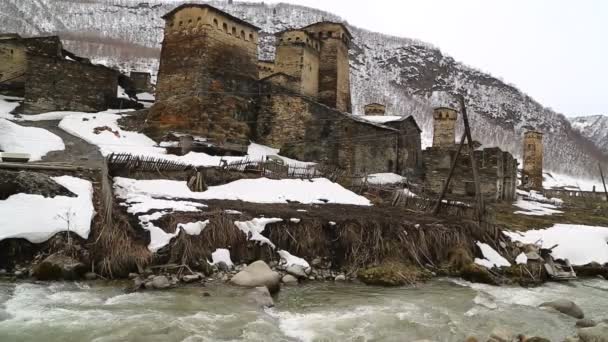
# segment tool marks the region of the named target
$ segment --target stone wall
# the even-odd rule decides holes
[[[166,23],[158,77],[156,97],[157,101],[150,111],[149,120],[151,134],[172,130],[186,131],[193,134],[207,136],[223,141],[230,139],[245,142],[250,138],[250,126],[255,121],[255,100],[257,92],[258,68],[257,50],[258,38],[257,28],[210,6],[193,4],[181,6],[164,17]]]
[[[480,178],[480,185],[482,194],[487,201],[510,201],[515,198],[517,170],[517,162],[510,153],[502,151],[498,148],[488,148],[481,150],[474,151]],[[441,192],[447,178],[452,162],[456,155],[457,147],[448,148],[430,147],[423,151],[423,156],[425,171],[425,188],[432,193],[437,194]],[[471,169],[471,163],[467,147],[465,145],[458,159],[447,194],[466,197],[475,197],[474,179]]]
[[[319,66],[320,42],[314,37],[307,32],[302,30],[289,30],[277,34],[278,42],[276,51],[275,68],[275,72],[281,72],[299,79],[300,85],[299,93],[303,95],[317,98],[319,87]]]
[[[397,172],[399,133],[397,129],[365,122],[351,115],[336,110],[295,93],[289,94],[287,90],[268,82],[263,82],[262,89],[265,95],[261,97],[257,122],[256,141],[281,149],[281,154],[301,160],[328,163],[343,168],[351,175],[382,172]]]
[[[433,116],[433,147],[449,147],[455,145],[455,127],[457,120],[457,113],[454,109],[441,107],[434,109]]]
[[[28,56],[41,56],[53,58],[61,58],[62,44],[57,36],[50,36],[48,37],[22,38],[20,37],[9,37],[0,40],[0,89],[22,89],[25,85],[25,74],[27,70],[27,60]]]
[[[267,77],[275,73],[275,66],[274,61],[259,60],[257,64],[258,68],[258,74],[259,79],[262,79]]]
[[[534,131],[525,132],[524,138],[523,155],[523,170],[522,174],[523,178],[522,183],[522,187],[539,191],[543,189],[542,180],[543,182],[543,152],[542,133]]]
[[[421,131],[412,115],[402,120],[394,121],[385,123],[385,125],[396,129],[399,131],[398,142],[398,152],[396,166],[396,173],[412,177],[419,177],[423,167],[423,162],[421,146]]]
[[[95,112],[108,109],[112,100],[116,97],[118,77],[118,71],[105,67],[62,59],[43,57],[28,57],[28,65],[26,76],[25,99],[22,107],[18,111],[29,114],[53,111],[72,111]]]
[[[304,29],[320,40],[321,44],[319,72],[319,101],[324,104],[344,112],[352,112],[350,84],[349,47],[352,37],[344,25],[337,23],[325,22],[321,22],[305,27]]]

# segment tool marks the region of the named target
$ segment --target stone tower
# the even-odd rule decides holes
[[[372,103],[364,106],[364,114],[367,115],[374,116],[378,115],[379,116],[384,116],[386,111],[386,109],[385,105],[377,103]]]
[[[250,130],[246,122],[251,121],[255,115],[252,106],[258,76],[257,59],[258,34],[259,28],[209,5],[195,4],[184,4],[163,16],[165,24],[156,92],[156,101],[149,114],[150,129],[149,134],[171,130],[177,130],[210,137],[222,141],[233,138],[245,141],[249,138]]]
[[[543,134],[537,131],[529,131],[524,134],[522,183],[523,187],[528,189],[540,191],[543,187],[543,144],[542,142]]]
[[[311,34],[321,41],[319,73],[319,91],[318,96],[319,102],[341,111],[350,113],[352,110],[350,85],[349,48],[352,36],[344,24],[332,22],[319,22],[308,26],[302,29]]]
[[[455,145],[455,128],[458,115],[456,110],[446,107],[439,107],[434,109],[433,116],[433,126],[434,130],[433,135],[433,147],[447,147]]]
[[[299,80],[299,84],[298,91],[303,95],[315,98],[318,96],[319,88],[319,60],[321,47],[321,43],[316,37],[304,30],[289,30],[277,33],[277,45],[274,71],[284,73]]]

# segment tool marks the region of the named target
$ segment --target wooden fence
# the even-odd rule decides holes
[[[111,154],[106,158],[109,171],[112,173],[120,171],[184,171],[195,167],[190,165],[169,160],[160,158],[133,155],[124,153],[126,154]]]
[[[605,193],[601,192],[585,191],[576,190],[554,189],[544,190],[542,192],[545,197],[549,198],[553,197],[562,198],[575,198],[592,199],[606,201],[606,197]]]

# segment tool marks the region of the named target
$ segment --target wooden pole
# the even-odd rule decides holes
[[[472,170],[474,179],[476,195],[477,203],[478,215],[478,219],[481,224],[485,210],[484,206],[483,199],[481,192],[480,178],[479,177],[474,151],[473,140],[471,134],[469,123],[464,100],[464,96],[460,95],[459,97],[465,130],[465,133],[467,137],[470,156]]]
[[[608,201],[608,192],[605,179],[604,177],[602,168],[601,163],[598,163],[598,165],[603,184],[606,197],[606,201]]]
[[[466,133],[463,133],[455,156],[452,162],[451,167],[441,193],[433,209],[432,213],[435,215],[439,212],[441,205],[442,201],[446,194],[453,174],[460,154],[466,138]]]

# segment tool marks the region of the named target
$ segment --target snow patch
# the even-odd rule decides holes
[[[377,185],[390,184],[402,183],[405,182],[406,178],[400,175],[392,173],[377,173],[375,174],[371,174],[367,176],[367,182],[371,184]]]
[[[6,199],[0,201],[0,240],[11,238],[23,238],[33,243],[41,243],[47,240],[57,233],[69,230],[85,239],[89,236],[91,221],[94,214],[94,209],[92,201],[93,195],[93,188],[91,182],[70,176],[52,177],[55,181],[77,195],[77,197],[58,196],[51,198],[35,195],[22,193],[13,195]]]
[[[200,235],[202,232],[210,222],[209,220],[204,220],[206,221],[193,222],[184,224],[180,224],[178,225],[178,229],[182,229],[186,234],[196,236]]]
[[[558,245],[552,252],[553,258],[568,259],[574,265],[585,265],[592,262],[596,262],[601,264],[608,263],[608,227],[600,227],[579,225],[561,224],[557,224],[550,228],[538,230],[531,230],[524,232],[509,232],[505,231],[504,234],[515,241],[519,241],[523,243],[535,243],[539,240],[543,248],[549,248]]]
[[[481,250],[484,259],[476,258],[475,263],[490,269],[494,267],[504,267],[502,266],[508,267],[512,265],[502,256],[490,246],[488,244],[477,242],[477,245]]]
[[[280,250],[277,252],[281,258],[281,260],[279,264],[285,266],[286,268],[292,266],[301,266],[305,269],[310,267],[309,263],[304,259],[296,256],[294,256],[287,251],[283,250]]]
[[[65,145],[60,137],[44,129],[35,127],[24,127],[4,119],[0,119],[0,149],[12,153],[26,153],[30,154],[30,161],[36,161],[41,159],[48,153],[52,151],[60,151],[65,149]]]
[[[220,263],[220,262],[224,262],[227,266],[231,267],[234,265],[231,259],[230,252],[228,249],[217,248],[212,254],[212,265],[216,265]]]
[[[275,245],[267,238],[261,234],[264,230],[267,224],[273,223],[282,222],[283,220],[279,218],[255,218],[249,221],[235,221],[235,225],[247,236],[249,240],[259,241],[262,244],[269,244],[274,250]]]

